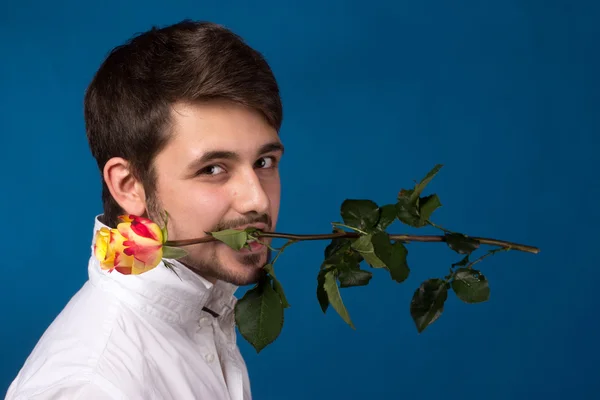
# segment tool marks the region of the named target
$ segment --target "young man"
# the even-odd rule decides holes
[[[185,21],[168,27],[147,31],[113,50],[97,72],[85,95],[85,120],[90,147],[102,175],[104,213],[95,219],[94,232],[104,226],[116,227],[119,215],[128,214],[148,217],[160,223],[163,210],[169,213],[169,240],[203,237],[208,231],[255,226],[265,231],[274,231],[278,216],[280,196],[278,165],[284,149],[278,137],[283,115],[277,82],[264,58],[229,30],[214,24]],[[236,344],[233,294],[237,286],[255,283],[270,254],[265,246],[253,244],[252,250],[235,251],[219,241],[186,247],[189,254],[182,260],[169,260],[175,267],[177,275],[162,264],[138,276],[103,271],[92,254],[89,263],[89,279],[44,334],[9,389],[6,399],[161,399],[233,399],[251,399],[247,369]]]

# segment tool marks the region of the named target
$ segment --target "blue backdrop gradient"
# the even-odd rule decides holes
[[[481,399],[593,399],[600,389],[598,299],[599,266],[597,261],[600,185],[597,173],[600,120],[600,54],[598,50],[600,2],[559,0],[449,1],[172,1],[86,2],[3,1],[0,7],[0,92],[2,149],[0,206],[3,214],[0,249],[3,256],[0,301],[3,307],[0,334],[0,394],[4,392],[45,329],[86,279],[94,216],[101,212],[99,175],[86,143],[82,106],[84,90],[108,51],[138,32],[190,18],[226,24],[267,57],[281,86],[285,115],[281,136],[287,150],[281,168],[283,187],[279,232],[326,233],[339,218],[339,207],[345,198],[366,198],[381,203],[393,202],[399,188],[409,186],[437,163],[445,165],[428,190],[439,195],[444,206],[435,213],[434,221],[450,229],[540,246],[541,254],[501,253],[480,264],[493,289],[490,302],[467,306],[451,294],[442,317],[419,336],[408,312],[412,293],[424,279],[443,276],[459,256],[441,244],[409,244],[410,277],[403,285],[392,282],[384,271],[377,271],[369,286],[341,291],[357,330],[352,330],[331,309],[323,316],[315,296],[316,277],[326,241],[293,244],[279,259],[277,272],[291,304],[280,339],[258,355],[239,335],[238,339],[249,369],[254,396],[258,399],[360,398]],[[395,222],[390,231],[414,232]]]

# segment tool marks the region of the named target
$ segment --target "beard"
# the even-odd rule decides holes
[[[236,254],[234,266],[224,264],[217,254],[218,247],[228,246],[223,243],[204,243],[194,245],[188,250],[188,255],[179,259],[180,262],[193,272],[208,280],[221,280],[237,286],[243,286],[258,283],[264,272],[263,267],[271,260],[272,249],[266,248],[266,259],[264,252],[251,254]],[[221,221],[208,232],[214,232],[237,227],[238,226],[260,222],[265,223],[270,231],[272,222],[270,217],[266,214],[252,213],[246,217],[230,221]],[[156,196],[152,195],[147,198],[147,216],[154,221],[163,221],[164,211]],[[230,248],[223,250],[236,251]]]
[[[266,255],[266,261],[264,253],[256,254],[241,255],[236,257],[239,261],[235,263],[235,267],[223,265],[220,259],[216,256],[216,251],[212,251],[209,257],[206,257],[206,252],[203,252],[202,257],[195,257],[191,252],[185,257],[179,260],[183,264],[191,270],[206,279],[213,280],[221,280],[237,286],[243,286],[257,283],[263,275],[263,267],[271,257],[271,250],[267,248]],[[220,246],[227,246],[223,244]]]

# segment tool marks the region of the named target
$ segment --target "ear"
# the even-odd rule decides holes
[[[126,213],[140,216],[144,215],[146,210],[145,193],[142,185],[134,176],[131,171],[129,163],[125,159],[118,157],[113,157],[105,165],[103,171],[104,180],[112,196],[115,200]]]

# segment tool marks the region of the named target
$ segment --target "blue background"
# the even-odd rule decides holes
[[[412,293],[424,279],[443,276],[459,256],[442,244],[409,244],[410,278],[402,285],[392,282],[384,271],[377,271],[369,286],[341,291],[357,330],[352,330],[331,310],[323,316],[314,293],[325,242],[303,242],[290,247],[278,262],[277,272],[291,304],[280,339],[258,355],[240,336],[239,342],[248,367],[256,399],[383,398],[520,399],[591,399],[600,389],[598,299],[599,264],[597,260],[600,184],[596,172],[600,118],[599,1],[465,1],[224,1],[137,1],[133,2],[25,1],[0,4],[0,71],[2,211],[0,300],[3,310],[0,334],[0,392],[4,392],[46,327],[85,281],[94,216],[101,211],[99,177],[85,138],[82,104],[85,87],[109,50],[138,32],[186,18],[210,20],[230,27],[266,56],[280,82],[286,118],[281,135],[287,150],[282,166],[283,194],[279,232],[329,233],[331,221],[339,221],[339,207],[345,198],[368,198],[380,203],[394,202],[397,191],[422,177],[436,162],[446,165],[427,190],[438,194],[445,205],[434,214],[434,221],[453,230],[540,246],[541,254],[501,253],[479,264],[491,284],[492,296],[488,304],[466,305],[451,294],[442,317],[419,336],[408,313]],[[396,222],[389,231],[415,233]],[[419,232],[438,233],[430,227]]]

